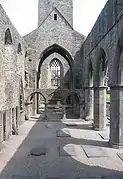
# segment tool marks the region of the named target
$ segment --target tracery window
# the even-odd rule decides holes
[[[61,62],[57,59],[53,59],[51,62],[50,66],[51,70],[51,85],[53,86],[57,86],[55,87],[60,86],[61,79],[62,75],[62,69]]]

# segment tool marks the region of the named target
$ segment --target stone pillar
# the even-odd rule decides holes
[[[80,119],[84,119],[85,117],[85,94],[83,89],[80,93]]]
[[[66,106],[67,105],[63,104],[63,119],[66,119]]]
[[[12,108],[12,123],[15,127],[16,125],[16,109],[14,108]]]
[[[1,110],[0,113],[0,142],[3,142],[3,114]]]
[[[32,100],[31,109],[31,115],[33,115],[33,117],[36,113],[35,112],[35,94]]]
[[[111,146],[116,148],[123,147],[123,86],[117,85],[112,86],[114,85],[110,86],[110,138],[109,142]]]
[[[35,94],[34,99],[35,97],[35,114],[37,114],[38,108],[38,94]],[[35,74],[35,89],[37,89],[37,80],[38,82],[37,77],[37,71]]]
[[[86,106],[85,116],[85,120],[88,120],[86,121],[91,120],[95,117],[93,116],[94,112],[94,94],[93,87],[86,87],[85,90],[85,95],[87,95],[87,99],[85,99],[85,100],[87,104],[86,103],[87,108]]]
[[[26,103],[25,106],[25,119],[28,120],[29,120],[29,104]]]
[[[7,109],[9,110],[6,110],[6,117],[5,130],[6,131],[5,134],[5,140],[8,140],[12,134],[11,123],[11,109]]]
[[[94,87],[94,119],[93,128],[96,130],[104,130],[106,127],[107,120],[106,115],[106,87],[102,86],[104,87],[98,86],[100,87]]]
[[[6,111],[4,109],[3,114],[3,141],[7,140],[6,139]]]
[[[20,107],[18,105],[16,108],[16,125],[17,131],[19,128],[20,123],[21,125],[21,120],[20,111]]]

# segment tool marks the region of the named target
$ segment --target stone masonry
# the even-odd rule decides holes
[[[0,8],[0,62],[1,60],[0,70],[0,142],[8,139],[14,133],[18,133],[19,125],[26,119],[38,112],[40,107],[44,116],[42,119],[48,119],[47,112],[50,108],[50,112],[56,111],[61,114],[62,111],[62,117],[66,118],[67,116],[83,118],[86,120],[93,120],[93,130],[105,130],[107,125],[106,106],[107,93],[110,94],[110,135],[109,144],[114,147],[123,147],[123,114],[122,110],[123,104],[123,57],[123,11],[122,0],[109,0],[100,14],[95,24],[87,38],[77,32],[73,28],[73,5],[72,0],[39,0],[38,15],[38,27],[33,31],[22,38],[12,24],[1,5]]]

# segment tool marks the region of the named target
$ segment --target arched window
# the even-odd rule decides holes
[[[19,42],[17,51],[18,55],[20,52],[22,55],[22,51],[21,44]]]
[[[56,58],[52,60],[50,64],[51,72],[51,85],[53,86],[57,86],[55,87],[60,86],[62,75],[62,66],[61,62],[57,59]]]
[[[5,45],[11,45],[12,43],[12,38],[11,33],[9,28],[8,28],[5,33],[5,41],[4,39]]]

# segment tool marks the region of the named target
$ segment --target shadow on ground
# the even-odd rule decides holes
[[[90,145],[95,146],[108,147],[108,143],[99,141],[91,140],[79,139],[71,137],[57,137],[56,134],[56,130],[62,129],[66,127],[66,125],[61,122],[48,122],[42,121],[41,122],[40,117],[30,131],[28,135],[23,142],[19,147],[16,152],[12,158],[7,164],[1,173],[0,177],[6,179],[10,178],[17,179],[38,179],[42,177],[50,178],[59,178],[64,179],[69,177],[79,179],[79,177],[83,178],[88,177],[107,176],[111,176],[112,179],[114,175],[118,179],[120,175],[122,179],[123,177],[123,172],[118,171],[105,168],[98,166],[94,166],[87,164],[86,160],[88,161],[89,160],[82,151],[82,155],[79,156],[80,160],[78,160],[76,156],[67,156],[68,154],[64,148],[64,146],[66,146],[70,144],[79,145]],[[45,146],[47,150],[46,151],[46,155],[37,157],[35,156],[30,155],[30,150],[36,147],[40,147],[41,146]],[[62,151],[62,156],[59,155],[59,147],[63,147],[61,148],[65,151],[63,153]],[[106,158],[105,159],[101,159],[105,162],[109,159]],[[28,122],[30,123],[34,122],[33,120]]]

